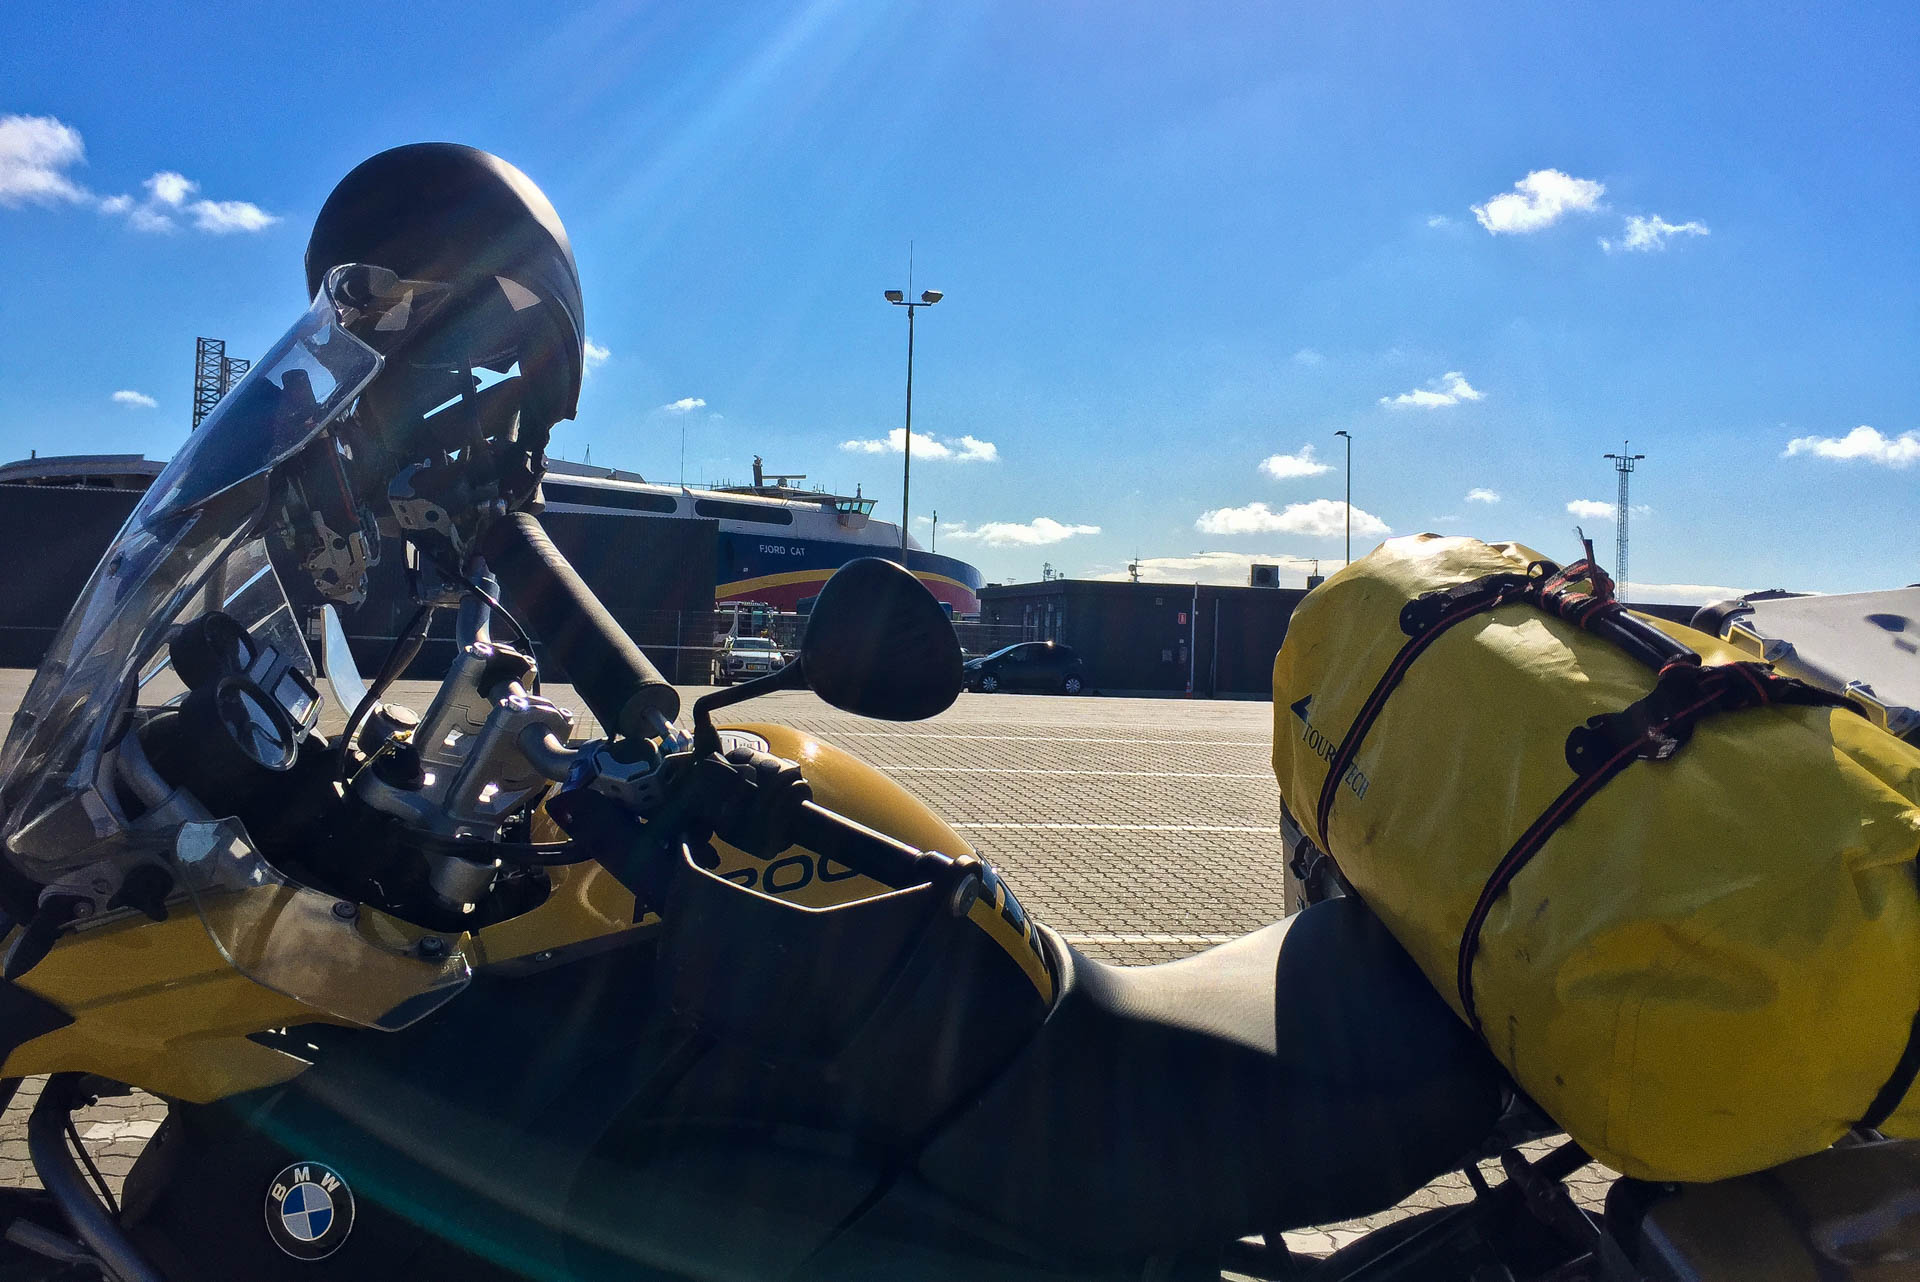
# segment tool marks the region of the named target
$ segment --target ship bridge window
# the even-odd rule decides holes
[[[699,516],[776,525],[790,525],[794,522],[792,512],[784,507],[736,502],[712,499],[700,499],[695,502],[695,511]]]
[[[875,506],[875,500],[855,499],[838,499],[834,505],[836,511],[845,514],[870,515]]]
[[[677,512],[677,501],[674,497],[636,491],[553,483],[549,481],[542,486],[545,497],[552,501],[621,509],[634,511],[670,514]]]

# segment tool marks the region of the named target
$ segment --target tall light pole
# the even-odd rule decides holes
[[[885,290],[885,298],[889,303],[907,308],[909,336],[907,366],[905,432],[903,443],[903,504],[900,534],[903,557],[907,547],[909,520],[911,443],[911,415],[915,311],[922,306],[930,306],[943,299],[943,292],[935,290],[923,291],[918,302],[907,301],[903,290]]]
[[[1645,454],[1633,454],[1626,452],[1631,441],[1624,441],[1620,454],[1609,453],[1604,456],[1613,463],[1618,475],[1616,518],[1616,563],[1615,567],[1616,593],[1620,600],[1627,600],[1629,568],[1628,564],[1630,501],[1629,491],[1630,476],[1636,469],[1637,462],[1645,458]]]
[[[1351,564],[1351,523],[1352,519],[1351,478],[1352,439],[1348,431],[1340,430],[1335,433],[1336,437],[1344,438],[1346,442],[1345,479],[1346,496],[1345,501],[1345,554],[1344,563]]]

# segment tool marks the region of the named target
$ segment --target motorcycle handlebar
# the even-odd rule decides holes
[[[793,842],[893,889],[906,889],[934,881],[953,867],[954,860],[942,853],[920,850],[808,800],[796,808],[790,832]]]
[[[680,785],[687,813],[698,816],[719,839],[760,858],[770,859],[792,846],[799,846],[898,891],[941,880],[957,866],[953,858],[935,851],[924,851],[814,802],[795,762],[738,748],[728,754],[714,754],[691,760]]]
[[[633,738],[653,735],[672,722],[680,707],[679,695],[628,636],[530,514],[516,513],[492,522],[480,540],[482,554],[509,597],[560,664],[590,709],[609,731]]]

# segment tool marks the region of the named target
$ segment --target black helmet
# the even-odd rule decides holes
[[[575,416],[584,366],[584,327],[581,288],[568,236],[548,198],[518,168],[487,152],[452,143],[421,143],[386,150],[359,164],[335,187],[317,216],[304,259],[309,299],[319,292],[330,268],[353,262],[387,269],[405,280],[435,282],[449,287],[450,295],[429,330],[397,356],[417,377],[377,379],[368,397],[410,421],[463,390],[457,384],[482,368],[502,373],[519,363],[521,432],[538,451],[553,423]]]

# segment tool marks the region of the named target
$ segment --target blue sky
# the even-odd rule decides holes
[[[1340,558],[1341,429],[1353,435],[1357,552],[1382,528],[1515,538],[1570,560],[1576,521],[1612,556],[1612,517],[1568,510],[1614,499],[1607,453],[1628,436],[1648,457],[1635,479],[1633,579],[1647,584],[1857,590],[1920,580],[1920,186],[1913,64],[1920,24],[1910,3],[1763,15],[1735,6],[979,4],[333,4],[312,10],[55,5],[29,0],[1,11],[0,225],[0,452],[173,451],[187,428],[194,335],[223,336],[237,355],[264,348],[303,306],[300,258],[312,215],[337,178],[372,151],[421,138],[466,141],[509,157],[547,190],[573,233],[598,363],[555,451],[677,480],[684,429],[689,479],[745,478],[752,460],[876,496],[897,520],[905,323],[880,293],[908,282],[947,293],[919,318],[914,511],[940,511],[939,545],[1002,579],[1121,573],[1136,554],[1159,576],[1243,581],[1248,559]]]

